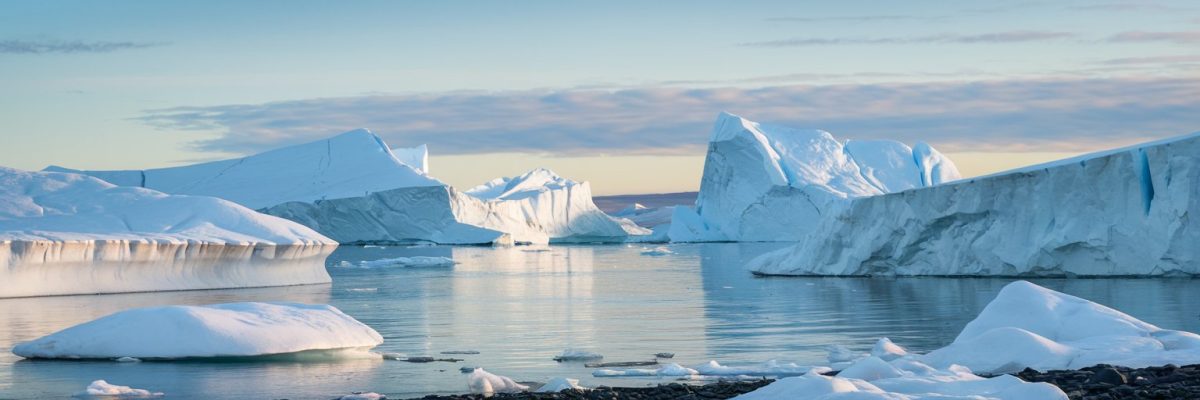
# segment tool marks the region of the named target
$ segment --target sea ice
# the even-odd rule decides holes
[[[148,390],[131,388],[132,387],[111,384],[103,380],[97,380],[89,384],[85,391],[74,396],[87,398],[91,397],[108,398],[144,398],[161,397],[165,394],[161,392],[152,392]]]

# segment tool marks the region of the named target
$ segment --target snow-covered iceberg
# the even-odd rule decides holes
[[[1200,213],[1200,133],[932,187],[855,199],[835,215],[823,219],[815,234],[793,247],[764,255],[748,264],[749,269],[762,274],[807,275],[922,275],[1147,276],[1200,275],[1200,222],[1190,217]]]
[[[272,286],[324,283],[331,281],[324,267],[325,258],[336,248],[337,243],[304,226],[280,218],[264,215],[228,201],[210,197],[169,195],[143,188],[120,187],[90,176],[50,172],[30,172],[0,167],[0,283],[0,298],[33,296]]]
[[[960,178],[959,174],[952,162],[925,143],[918,143],[912,148],[902,143],[888,140],[856,141],[839,141],[827,132],[818,130],[800,130],[756,123],[731,114],[723,113],[717,119],[710,141],[699,194],[695,208],[675,207],[669,232],[671,241],[797,241],[814,231],[819,223],[845,206],[849,199],[933,186]]]
[[[623,241],[630,234],[649,234],[631,222],[607,216],[593,204],[589,185],[562,178],[547,170],[538,169],[521,176],[496,180],[465,193],[429,176],[428,155],[425,145],[410,149],[391,149],[381,138],[362,128],[327,139],[283,148],[236,159],[178,167],[133,171],[76,171],[54,166],[47,170],[80,172],[121,185],[144,187],[175,194],[197,194],[224,198],[263,212],[296,221],[342,243],[391,243],[432,242],[444,244],[545,243],[552,241]]]
[[[1105,306],[1087,300],[1050,290],[1025,281],[1017,281],[1005,286],[993,301],[986,306],[979,316],[967,325],[950,345],[921,356],[922,361],[935,366],[961,365],[981,373],[1012,373],[1028,368],[1044,371],[1049,370],[1076,369],[1101,364],[1140,368],[1169,364],[1184,365],[1200,363],[1200,335],[1188,332],[1162,329]]]
[[[129,309],[74,326],[14,347],[12,353],[25,358],[71,359],[114,359],[122,357],[135,357],[141,359],[168,359],[280,355],[319,351],[368,353],[365,351],[380,344],[384,341],[376,331],[331,306],[293,303],[230,303],[204,306],[170,306]]]

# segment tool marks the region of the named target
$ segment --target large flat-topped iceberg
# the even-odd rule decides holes
[[[379,137],[362,128],[341,134],[328,139],[286,147],[240,158],[178,167],[125,171],[75,171],[60,167],[51,167],[46,170],[86,173],[119,185],[144,187],[168,193],[213,196],[236,202],[252,209],[259,209],[291,201],[311,202],[319,200],[358,197],[374,192],[406,187],[443,186],[441,182],[424,174],[428,167],[425,147],[393,151]]]
[[[22,171],[0,167],[0,283],[0,298],[6,297],[269,286],[326,283],[330,280],[324,268],[324,259],[338,244],[303,225],[257,212],[225,200],[210,197],[169,195],[143,188],[120,187],[95,178],[77,174]]]
[[[186,166],[138,171],[78,171],[123,185],[145,187],[170,193],[208,195],[224,198],[258,210],[304,224],[341,243],[389,243],[430,242],[446,244],[533,243],[584,241],[624,242],[627,236],[650,233],[625,220],[608,217],[593,204],[589,184],[566,179],[542,168],[517,177],[498,179],[463,193],[427,175],[429,153],[424,145],[409,149],[391,149],[381,138],[361,128],[321,141],[287,147],[237,159]],[[71,171],[59,166],[48,170]]]
[[[827,132],[816,130],[800,130],[757,123],[723,112],[718,118],[711,137],[698,199],[694,210],[676,208],[669,236],[672,241],[796,241],[810,233],[821,219],[844,206],[848,199],[882,194],[935,185],[960,178],[958,172],[950,161],[925,143],[918,143],[914,149],[896,141],[839,141]]]
[[[750,262],[749,269],[762,274],[809,275],[957,275],[1052,276],[1127,276],[1200,275],[1200,223],[1189,216],[1200,215],[1200,135],[1190,135],[923,189],[855,199],[833,216],[823,219],[815,234],[791,248],[764,255]]]
[[[65,329],[13,347],[13,353],[25,358],[74,359],[116,359],[124,357],[143,359],[165,359],[266,356],[318,351],[363,352],[382,343],[383,339],[376,331],[331,306],[290,303],[231,303],[203,306],[172,306],[130,309]]]

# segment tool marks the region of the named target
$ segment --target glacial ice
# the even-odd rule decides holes
[[[179,167],[134,171],[77,171],[124,185],[145,187],[176,194],[200,194],[224,198],[263,212],[296,221],[342,243],[394,243],[495,244],[569,242],[622,242],[630,235],[645,235],[651,232],[627,220],[608,217],[593,204],[589,183],[572,181],[541,168],[517,177],[498,179],[463,193],[429,176],[427,148],[421,146],[411,149],[391,149],[377,136],[361,128],[328,139],[274,150],[241,158]],[[47,170],[71,171],[59,166]]]
[[[757,123],[723,112],[718,118],[710,140],[699,196],[694,210],[675,206],[668,237],[676,242],[731,241],[798,241],[813,231],[822,220],[844,207],[849,199],[884,194],[939,184],[959,178],[957,170],[949,160],[922,142],[914,149],[895,141],[839,141],[827,132],[816,130],[800,130]]]
[[[1189,135],[931,187],[854,199],[834,214],[822,219],[813,234],[791,247],[763,255],[748,263],[748,268],[759,274],[780,275],[1126,276],[1200,275],[1200,225],[1188,216],[1200,214],[1200,170],[1196,162],[1200,149],[1200,134]]]
[[[14,354],[26,358],[73,359],[114,359],[122,357],[134,357],[142,359],[171,359],[279,355],[318,351],[350,355],[361,353],[382,343],[383,339],[376,331],[329,305],[311,305],[295,303],[229,303],[203,306],[170,306],[129,309],[71,327],[31,341],[18,344],[11,350]]]
[[[231,202],[211,197],[170,195],[143,188],[120,187],[92,177],[66,173],[22,171],[0,167],[0,283],[0,298],[31,296],[292,285],[330,282],[323,262],[338,244],[308,228],[286,220],[258,213]]]

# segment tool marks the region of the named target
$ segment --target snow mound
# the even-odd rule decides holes
[[[168,193],[215,196],[257,209],[293,201],[305,202],[363,196],[367,193],[406,187],[445,186],[442,182],[425,175],[423,171],[428,165],[415,166],[406,164],[404,159],[413,162],[421,148],[403,151],[403,158],[399,157],[376,135],[365,129],[357,129],[327,139],[285,147],[241,158],[168,168],[122,171],[77,171],[51,166],[47,170],[85,173],[128,186],[138,186]]]
[[[204,306],[170,306],[130,309],[62,330],[35,340],[18,344],[12,350],[14,354],[26,358],[73,359],[113,359],[123,357],[134,357],[142,359],[171,359],[213,357],[242,357],[286,354],[315,351],[354,351],[365,350],[381,344],[383,339],[376,331],[329,305],[312,305],[293,303],[229,303]]]
[[[1200,363],[1200,336],[1193,333],[1161,329],[1113,309],[1086,300],[1047,289],[1025,281],[1017,281],[1007,285],[976,319],[970,322],[949,346],[931,352],[922,357],[923,361],[933,366],[961,365],[984,373],[1000,373],[1017,372],[1027,367],[1039,370],[1077,369],[1098,364],[1108,364],[1137,368],[1170,364],[1184,365]]]
[[[355,264],[348,261],[342,261],[339,266],[346,267],[369,268],[377,268],[398,266],[399,267],[441,267],[452,266],[458,263],[452,259],[447,257],[419,256],[411,257],[400,257],[366,261],[361,261]]]
[[[507,377],[493,374],[488,372],[481,368],[477,368],[468,375],[468,388],[471,393],[487,395],[488,396],[498,393],[516,393],[528,390],[528,386],[522,385]]]
[[[700,191],[692,217],[679,215],[685,208],[675,207],[670,236],[671,241],[797,241],[813,231],[822,218],[845,206],[847,199],[901,191],[934,185],[958,178],[957,170],[950,161],[922,142],[916,150],[896,141],[839,141],[826,131],[800,130],[758,123],[724,112],[717,119],[709,145]],[[677,224],[685,226],[675,230]]]
[[[231,202],[211,197],[170,195],[147,189],[115,186],[99,179],[77,174],[23,171],[0,167],[0,282],[0,298],[28,296],[295,285],[330,282],[323,263],[338,244],[307,227],[279,218],[261,214]]]
[[[74,396],[78,398],[98,397],[105,398],[147,398],[162,397],[164,394],[160,392],[153,392],[143,389],[137,389],[125,386],[111,384],[103,380],[97,380],[89,384],[85,391]]]
[[[1200,276],[1200,221],[1185,216],[1200,214],[1200,168],[1197,163],[1200,152],[1200,134],[1194,134],[946,184],[895,193],[855,198],[820,220],[812,235],[794,246],[762,255],[746,266],[757,273],[769,275],[1030,276]],[[935,182],[948,167],[924,168]],[[938,159],[932,151],[920,150],[922,158]],[[802,207],[792,210],[795,215],[806,213]]]
[[[603,359],[605,357],[598,353],[575,349],[566,349],[562,352],[553,358],[553,360],[561,362],[568,361],[582,361]]]
[[[578,384],[579,380],[576,379],[557,377],[552,378],[544,385],[535,392],[542,393],[557,393],[566,390],[587,390]]]

